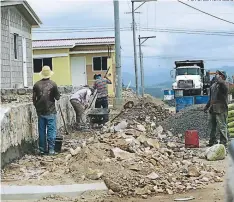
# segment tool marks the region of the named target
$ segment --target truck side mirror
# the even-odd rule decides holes
[[[175,71],[173,70],[170,71],[171,78],[175,78]]]

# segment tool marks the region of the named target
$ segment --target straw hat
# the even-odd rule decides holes
[[[53,70],[52,72],[49,66],[43,66],[42,71],[39,73],[42,79],[46,79],[51,77],[54,73]]]

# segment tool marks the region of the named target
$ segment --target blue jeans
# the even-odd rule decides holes
[[[52,115],[42,115],[38,116],[38,121],[39,139],[39,148],[40,152],[48,152],[48,148],[49,150],[49,152],[54,152],[55,143],[56,135],[56,115],[54,114],[50,114]]]

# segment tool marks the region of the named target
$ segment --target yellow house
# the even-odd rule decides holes
[[[87,84],[92,86],[94,80],[93,78],[94,74],[100,74],[104,75],[109,68],[107,76],[112,82],[112,84],[108,86],[108,90],[110,97],[114,96],[115,92],[115,45],[115,37],[101,37],[99,38],[84,38],[62,39],[38,40],[33,40],[33,69],[34,73],[33,78],[34,83],[40,79],[39,73],[44,65],[49,65],[55,74],[50,78],[54,81],[60,86],[70,85],[74,86],[78,86]]]

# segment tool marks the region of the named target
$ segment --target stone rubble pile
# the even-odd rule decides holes
[[[147,124],[147,129],[153,128],[158,125],[158,124],[172,115],[172,111],[171,113],[168,109],[165,109],[163,105],[158,105],[152,102],[143,102],[141,99],[133,108],[129,109],[118,118],[119,121],[125,119],[129,123],[132,125],[135,124],[139,124],[139,123],[145,126],[145,128]]]
[[[175,134],[183,134],[187,130],[197,130],[199,134],[199,137],[204,138],[210,137],[209,136],[208,117],[208,113],[204,113],[203,110],[205,106],[206,105],[200,104],[202,105],[198,104],[186,108],[183,110],[170,117],[164,121],[160,123],[166,130],[170,130],[171,131]]]
[[[158,132],[154,138],[147,136],[145,132],[139,132],[139,130],[131,129],[126,129],[121,132],[118,132],[114,134],[105,134],[100,137],[99,141],[113,146],[110,151],[110,162],[121,163],[121,170],[112,170],[102,176],[107,186],[111,191],[120,195],[128,196],[130,195],[134,196],[139,195],[146,199],[147,195],[162,193],[170,194],[183,192],[189,190],[202,188],[204,186],[208,183],[222,181],[223,173],[204,164],[199,161],[199,157],[203,157],[204,151],[200,150],[189,150],[184,148],[181,142],[181,137],[175,136],[170,132],[163,133],[162,126],[156,129]],[[125,172],[121,172],[122,169]]]

